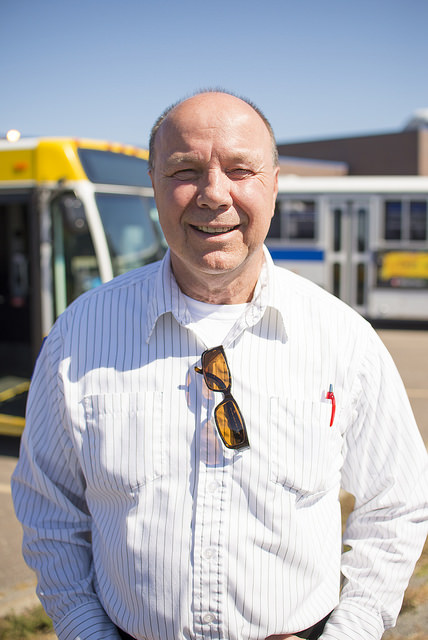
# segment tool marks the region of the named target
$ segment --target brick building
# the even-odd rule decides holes
[[[415,113],[403,131],[379,134],[286,143],[278,143],[279,156],[284,157],[281,173],[295,173],[299,175],[368,175],[421,175],[428,176],[428,109]]]

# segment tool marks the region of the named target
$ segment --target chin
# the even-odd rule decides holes
[[[236,256],[223,257],[219,257],[215,258],[213,256],[209,256],[202,260],[200,264],[200,268],[208,274],[220,274],[229,272],[233,271],[237,269],[242,265],[244,261],[237,260]]]

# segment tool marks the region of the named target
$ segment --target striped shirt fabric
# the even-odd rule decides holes
[[[115,624],[139,640],[191,640],[202,639],[253,640],[306,629],[334,610],[321,637],[325,640],[380,639],[384,629],[394,624],[405,588],[425,540],[427,528],[427,456],[402,383],[391,358],[370,325],[341,302],[303,278],[275,266],[265,250],[265,262],[251,304],[246,306],[223,342],[232,377],[232,392],[245,418],[251,448],[239,451],[225,449],[216,431],[212,412],[223,396],[209,391],[195,369],[207,345],[189,327],[193,320],[171,271],[169,258],[124,275],[82,296],[58,319],[38,358],[29,396],[27,419],[13,485],[14,506],[24,528],[24,557],[38,574],[38,593],[60,640],[118,639]],[[342,554],[339,487],[355,495],[356,503],[343,540],[352,549]],[[332,401],[327,395],[331,384],[337,406],[332,427]]]

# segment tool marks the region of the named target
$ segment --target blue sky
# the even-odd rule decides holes
[[[115,0],[0,0],[0,60],[2,81],[0,91],[0,133],[16,127],[25,135],[67,135],[105,139],[145,145],[153,122],[164,107],[202,87],[218,86],[253,99],[272,122],[278,142],[400,130],[416,109],[428,107],[428,0],[215,0]]]

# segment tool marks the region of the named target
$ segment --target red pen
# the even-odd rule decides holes
[[[335,397],[333,391],[333,386],[334,385],[330,384],[329,390],[326,395],[326,399],[330,399],[332,402],[332,409],[331,413],[330,428],[333,424],[335,415],[336,408],[336,404]]]

